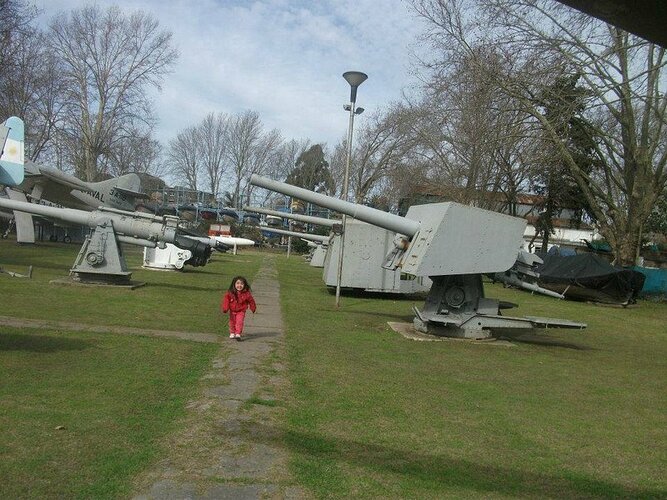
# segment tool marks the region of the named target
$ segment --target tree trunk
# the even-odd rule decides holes
[[[636,260],[638,253],[639,244],[638,242],[640,238],[639,232],[639,228],[632,228],[632,231],[625,233],[618,238],[614,254],[616,264],[624,267],[628,266],[632,266],[636,264]]]

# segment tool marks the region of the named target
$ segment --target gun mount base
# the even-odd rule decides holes
[[[428,334],[458,338],[477,339],[490,338],[494,329],[564,328],[586,329],[586,323],[550,318],[501,316],[500,311],[512,305],[484,297],[481,274],[474,275],[432,276],[433,284],[422,311],[413,308],[415,315],[413,322],[415,330]]]
[[[116,274],[110,274],[106,273],[102,274],[79,272],[71,272],[70,276],[70,280],[75,283],[87,284],[128,286],[132,284],[131,277],[132,273]]]
[[[94,228],[86,237],[73,266],[70,270],[70,277],[73,282],[92,284],[125,285],[130,284],[132,274],[128,269],[120,246],[116,238],[112,223],[109,221],[105,224],[101,224]]]

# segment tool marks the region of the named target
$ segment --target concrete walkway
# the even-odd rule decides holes
[[[223,337],[220,352],[202,381],[203,390],[196,399],[188,404],[188,412],[179,434],[168,437],[164,445],[169,453],[148,472],[137,478],[134,499],[296,499],[309,498],[307,492],[296,486],[288,471],[288,452],[284,445],[282,422],[287,404],[288,390],[285,369],[284,334],[279,299],[279,287],[273,255],[265,256],[257,277],[251,285],[258,308],[257,314],[248,313],[246,317],[245,339],[240,342]]]

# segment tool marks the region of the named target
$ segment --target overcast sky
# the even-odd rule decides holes
[[[349,87],[341,73],[350,70],[364,71],[370,77],[359,89],[357,105],[365,108],[368,115],[401,98],[401,91],[413,83],[411,53],[417,50],[416,39],[423,27],[402,0],[119,0],[96,0],[99,7],[116,4],[126,11],[141,9],[158,18],[161,28],[172,31],[174,44],[181,53],[173,73],[166,77],[155,101],[159,122],[155,136],[165,143],[186,126],[195,124],[210,112],[236,113],[249,109],[258,112],[267,129],[278,128],[286,139],[310,138],[313,143],[324,142],[332,145],[346,135],[349,115],[341,108],[349,99]],[[85,2],[70,0],[37,0],[36,5],[44,11],[40,20],[45,24],[57,12],[83,6]]]

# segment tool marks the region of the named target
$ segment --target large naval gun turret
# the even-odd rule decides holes
[[[147,247],[163,246],[168,242],[193,253],[189,263],[195,266],[205,265],[212,251],[211,245],[188,237],[178,226],[179,218],[171,216],[156,216],[148,213],[132,212],[109,208],[100,208],[92,212],[75,209],[61,208],[0,198],[0,208],[4,208],[38,215],[72,224],[90,227],[92,231],[87,236],[70,272],[72,280],[83,283],[98,283],[120,285],[129,285],[131,276],[122,253],[120,242]]]
[[[381,268],[386,255],[393,247],[392,241],[394,236],[392,231],[349,217],[346,223],[345,251],[342,255],[344,262],[341,270],[340,287],[347,290],[356,290],[371,293],[407,294],[424,293],[430,289],[431,281],[425,276],[410,276],[395,269]],[[326,285],[332,288],[338,285],[339,258],[341,257],[340,248],[343,243],[341,236],[342,228],[342,221],[280,212],[264,209],[257,209],[262,213],[280,216],[289,219],[328,226],[333,229],[328,241],[315,248],[310,256],[310,266],[323,268],[323,279]]]
[[[586,324],[559,319],[528,317],[520,318],[501,315],[501,310],[512,306],[484,296],[482,274],[504,272],[514,264],[526,224],[525,220],[494,212],[452,202],[412,206],[404,217],[327,196],[253,174],[251,184],[316,204],[342,213],[360,220],[395,232],[394,247],[388,254],[382,267],[417,276],[428,276],[433,282],[422,310],[415,309],[414,327],[419,331],[440,335],[471,338],[485,338],[491,335],[489,330],[495,328],[523,328],[548,327],[585,328]]]

